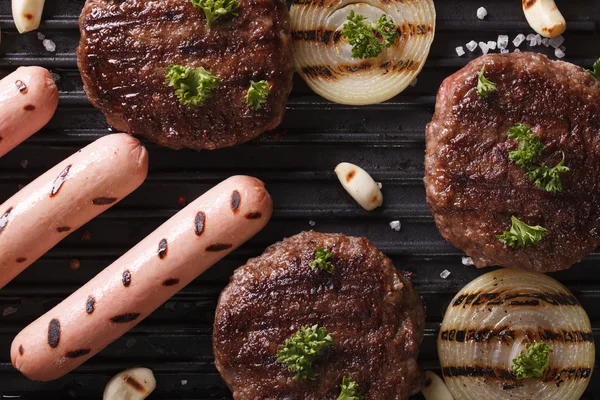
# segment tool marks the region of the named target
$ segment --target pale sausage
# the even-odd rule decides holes
[[[142,184],[146,177],[148,168],[148,153],[138,140],[126,134],[112,134],[99,139],[60,163],[32,182],[0,206],[0,289],[21,272],[69,234],[122,199]]]
[[[186,207],[64,301],[20,332],[12,343],[11,358],[13,365],[30,379],[45,381],[57,379],[83,363],[133,327],[208,268],[261,230],[269,220],[272,212],[272,201],[262,182],[252,177],[236,176],[228,179],[211,189]]]
[[[0,81],[0,157],[28,138],[47,124],[54,114],[58,105],[59,94],[54,79],[49,71],[40,67],[21,67]]]

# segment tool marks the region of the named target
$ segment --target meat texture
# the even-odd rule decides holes
[[[105,114],[109,123],[117,130],[143,136],[156,143],[173,148],[216,149],[242,143],[278,126],[284,115],[286,101],[291,88],[293,65],[288,11],[284,0],[240,0],[237,16],[227,15],[215,20],[208,30],[204,12],[187,0],[87,0],[80,17],[81,39],[78,51],[78,62],[86,93],[91,102]],[[181,65],[193,68],[202,67],[222,80],[210,99],[198,106],[180,104],[173,88],[166,84],[165,77],[169,65]],[[251,81],[267,80],[271,88],[267,101],[257,112],[246,104],[246,95]]]
[[[531,53],[515,53],[502,55],[497,54],[480,57],[444,81],[439,91],[433,120],[427,127],[427,143],[424,179],[428,203],[442,236],[470,256],[478,268],[495,265],[541,272],[561,270],[569,267],[600,245],[600,104],[600,84],[590,73],[579,67],[562,61],[551,61],[543,55]],[[545,146],[542,157],[537,162],[553,166],[560,162],[564,153],[565,165],[571,170],[561,175],[563,191],[555,194],[538,189],[527,176],[525,170],[509,160],[508,153],[518,147],[518,141],[508,139],[508,130],[518,122],[529,126]],[[512,215],[530,225],[540,225],[547,229],[547,236],[536,245],[522,248],[507,247],[496,236],[510,228]],[[497,90],[484,99],[477,94],[477,75],[485,63],[485,78],[497,84]]]
[[[217,367],[237,400],[278,399],[338,399],[342,377],[347,376],[356,382],[363,398],[373,400],[406,399],[420,389],[420,370],[417,364],[418,347],[423,338],[424,309],[410,282],[394,268],[393,263],[366,239],[335,234],[324,234],[311,231],[301,233],[269,247],[260,257],[252,259],[236,270],[229,284],[221,294],[214,323],[213,346]],[[313,365],[317,380],[295,381],[285,365],[277,362],[277,352],[281,345],[300,328],[316,324],[323,327],[333,336],[333,342]],[[332,255],[333,273],[311,268],[317,246],[329,249]]]

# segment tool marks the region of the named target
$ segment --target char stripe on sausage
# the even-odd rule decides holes
[[[22,355],[24,354],[24,347],[21,345],[19,345],[19,349],[17,350],[19,350],[19,354]]]
[[[229,249],[234,246],[231,244],[224,244],[219,243],[208,246],[206,249],[206,251],[212,252],[216,252],[225,250]]]
[[[19,80],[18,79],[15,83],[15,84],[18,89],[20,93],[25,94],[28,92],[28,89],[26,85],[23,81]]]
[[[71,165],[66,166],[56,179],[53,184],[53,186],[51,190],[50,197],[56,196],[55,195],[59,192],[67,177],[70,169],[73,166]]]
[[[17,264],[18,263],[22,263],[26,261],[28,259],[24,257],[20,257],[16,259]]]
[[[11,212],[13,209],[13,207],[9,207],[5,213],[0,217],[0,234],[4,230],[7,225],[9,221],[9,216]]]
[[[58,227],[57,230],[59,233],[66,232],[70,231],[71,229],[72,228],[66,226],[64,227]]]
[[[259,212],[253,212],[246,214],[245,218],[248,219],[260,219],[262,216],[263,215]]]
[[[91,349],[80,349],[72,351],[66,353],[65,356],[65,357],[70,358],[76,358],[89,354],[91,351]]]
[[[87,314],[91,314],[94,312],[95,306],[95,299],[94,297],[90,295],[87,300],[86,303],[86,312]]]
[[[60,341],[61,330],[60,323],[58,319],[52,319],[48,327],[48,343],[52,348],[56,348],[58,345]]]
[[[235,215],[238,211],[241,203],[241,196],[239,192],[240,191],[234,190],[231,197],[231,208]]]
[[[122,278],[122,282],[125,287],[128,287],[131,283],[131,272],[128,270],[127,270],[123,272]]]
[[[165,280],[163,283],[164,286],[172,286],[177,284],[181,281],[177,278],[172,278]]]
[[[116,316],[111,318],[111,322],[118,323],[125,323],[133,321],[140,317],[140,313],[127,313],[125,314],[118,315]]]
[[[168,244],[167,239],[163,239],[159,242],[158,251],[158,255],[160,259],[164,259],[167,255],[168,249]]]
[[[118,199],[114,197],[101,197],[94,199],[92,202],[92,204],[97,205],[108,205],[116,202]]]
[[[204,212],[201,211],[196,214],[195,221],[195,232],[197,236],[201,236],[204,232],[205,226],[206,217]]]

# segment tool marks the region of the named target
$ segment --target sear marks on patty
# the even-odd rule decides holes
[[[543,272],[562,270],[579,261],[600,244],[600,104],[600,83],[582,68],[565,62],[553,61],[542,55],[531,53],[482,56],[444,81],[438,94],[435,114],[426,131],[425,184],[428,204],[443,237],[470,256],[478,268],[493,265]],[[518,142],[507,138],[509,128],[519,122],[528,124],[546,147],[540,161],[554,167],[565,154],[565,164],[571,171],[560,176],[564,187],[561,193],[553,194],[537,189],[525,174],[525,170],[508,161],[508,151],[518,148]],[[509,229],[512,214],[529,225],[543,225],[549,233],[538,245],[524,248],[512,248],[502,244],[495,236]],[[497,84],[497,89],[487,100],[479,98],[476,89],[478,73],[484,63],[486,67],[485,77]]]
[[[288,95],[291,90],[293,65],[288,11],[284,0],[241,0],[237,17],[229,15],[219,18],[208,31],[203,11],[194,7],[190,0],[159,0],[150,2],[146,0],[87,0],[80,18],[81,41],[78,50],[78,64],[89,100],[106,115],[109,124],[117,130],[143,136],[156,143],[173,148],[214,149],[230,146],[253,139],[265,131],[274,129],[282,120]],[[165,83],[166,68],[173,64],[204,68],[221,79],[220,85],[214,92],[214,96],[201,106],[185,106],[178,101],[174,89]],[[251,110],[246,103],[246,95],[251,81],[267,80],[272,88],[264,106],[258,111]]]
[[[424,309],[410,282],[397,271],[390,260],[364,238],[310,232],[301,233],[269,247],[260,257],[252,259],[236,270],[229,284],[220,295],[214,324],[213,345],[217,368],[232,391],[235,400],[280,399],[337,399],[343,376],[349,376],[357,382],[365,399],[375,400],[406,399],[420,389],[420,370],[416,361],[419,345],[423,339]],[[303,326],[315,324],[324,327],[333,337],[333,343],[313,365],[317,380],[296,382],[286,366],[277,362],[277,351],[284,341]],[[309,268],[318,245],[331,250],[334,274]]]

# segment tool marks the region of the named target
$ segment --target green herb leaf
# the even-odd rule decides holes
[[[319,269],[325,271],[329,273],[333,273],[334,267],[330,260],[332,255],[328,249],[318,246],[315,252],[315,258],[310,265],[311,269]]]
[[[312,363],[322,354],[323,350],[333,342],[332,336],[326,332],[325,328],[314,325],[311,327],[306,326],[299,329],[294,335],[287,339],[277,352],[278,357],[277,361],[287,365],[289,371],[295,373],[294,380],[315,380],[317,375],[312,368]]]
[[[549,365],[549,346],[541,341],[534,344],[527,344],[525,352],[523,352],[518,356],[512,360],[511,372],[516,379],[535,378],[542,378],[544,371]]]
[[[592,70],[588,70],[596,79],[600,81],[600,59],[599,59],[593,64],[593,68]]]
[[[485,77],[485,73],[486,65],[484,65],[480,71],[478,76],[477,91],[478,95],[482,98],[487,99],[490,93],[494,92],[498,89],[496,83],[490,81]]]
[[[496,237],[503,243],[510,247],[525,247],[535,245],[541,241],[547,234],[547,230],[541,226],[531,226],[521,221],[512,215],[511,219],[512,225],[509,231],[506,231]]]
[[[217,19],[228,14],[235,16],[238,16],[237,11],[240,5],[239,1],[233,0],[191,0],[192,4],[197,8],[199,8],[203,10],[206,17],[206,24],[209,29],[213,22]]]
[[[515,139],[520,142],[517,150],[509,151],[509,160],[513,162],[522,168],[528,169],[543,153],[544,147],[539,137],[533,134],[532,130],[527,125],[519,123],[509,129],[508,135],[509,139]]]
[[[563,158],[556,166],[550,167],[544,164],[533,168],[528,171],[527,175],[537,187],[547,192],[554,193],[562,192],[563,188],[560,175],[569,171],[570,169],[564,165],[564,152],[563,154]]]
[[[221,79],[211,74],[202,67],[196,68],[187,67],[179,65],[172,65],[167,68],[166,83],[175,89],[176,96],[182,104],[195,106],[202,105],[208,99],[212,97],[215,90],[219,85]]]
[[[390,47],[396,42],[399,36],[392,19],[388,19],[384,13],[377,21],[367,25],[364,21],[367,17],[356,13],[352,9],[347,16],[348,21],[343,25],[342,35],[345,39],[349,39],[349,43],[352,47],[352,57],[363,59],[376,57],[382,52],[384,47]],[[382,37],[383,42],[377,37],[377,33]]]
[[[341,388],[341,392],[337,400],[362,400],[362,397],[358,395],[357,390],[358,392],[358,387],[357,383],[350,378],[344,376],[342,381]]]
[[[266,99],[270,91],[270,87],[266,80],[256,82],[252,80],[248,89],[246,101],[249,107],[256,111],[260,109],[266,101]]]

